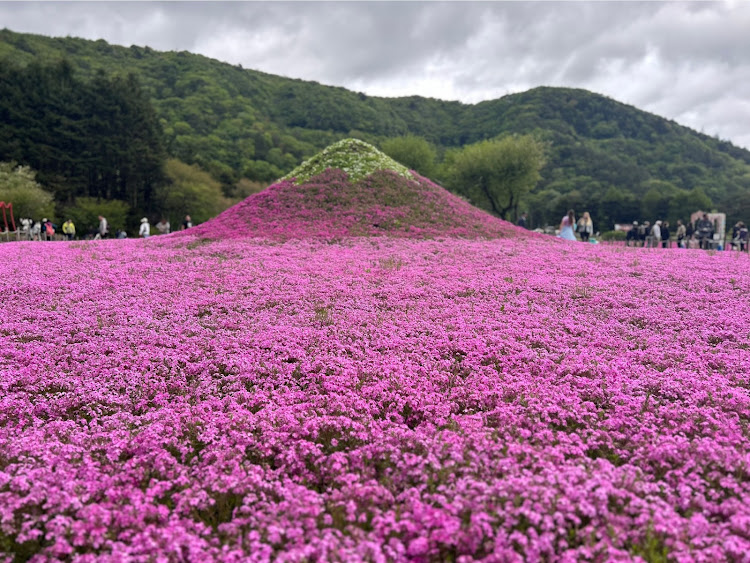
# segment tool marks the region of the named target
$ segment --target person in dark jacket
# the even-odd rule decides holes
[[[709,249],[712,239],[713,241],[714,227],[713,221],[711,221],[706,213],[704,213],[701,219],[696,222],[695,234],[697,239],[700,241],[700,247],[703,249]]]
[[[662,243],[662,248],[670,248],[670,236],[669,223],[668,221],[664,221],[661,227]]]
[[[633,220],[632,228],[627,231],[626,236],[626,246],[637,246],[638,236],[638,222]]]
[[[523,212],[520,216],[518,220],[517,225],[523,228],[528,228],[527,225],[527,213]]]
[[[743,251],[747,248],[748,236],[748,230],[743,221],[738,221],[735,225],[732,230],[732,239],[730,243],[733,249],[737,249]]]
[[[646,246],[646,240],[649,235],[650,237],[651,226],[649,221],[644,221],[638,228],[638,236],[639,246],[644,247]]]

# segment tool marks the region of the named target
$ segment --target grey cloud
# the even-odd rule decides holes
[[[656,16],[643,26],[644,32],[653,37],[662,57],[669,62],[678,63],[688,60],[696,63],[707,62],[725,62],[733,66],[747,65],[750,61],[750,3],[740,3],[730,8],[729,4],[711,2],[692,5],[666,3]]]
[[[318,76],[318,80],[340,83],[344,81],[375,79],[409,70],[419,70],[425,59],[460,46],[471,33],[473,23],[470,14],[474,9],[456,4],[396,3],[331,3],[301,4],[297,17],[296,36],[291,41],[303,41],[306,49],[319,59],[326,61],[324,76]]]
[[[578,87],[598,92],[696,128],[705,120],[704,129],[749,147],[750,113],[747,108],[750,62],[750,2],[704,2],[183,2],[0,2],[0,25],[16,30],[58,36],[72,35],[124,45],[137,44],[160,50],[186,50],[271,73],[345,87],[377,95],[419,95],[475,102],[542,85]]]

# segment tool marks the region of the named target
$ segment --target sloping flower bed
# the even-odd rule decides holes
[[[467,238],[495,238],[507,236],[528,236],[529,232],[511,225],[475,207],[427,179],[397,163],[367,143],[353,139],[346,139],[329,147],[262,192],[253,195],[208,222],[190,230],[189,235],[220,240],[251,237],[281,240],[310,238],[333,239],[363,236],[411,238],[417,239],[454,237]]]
[[[742,560],[750,550],[750,369],[750,263],[745,254],[661,251],[556,243],[544,238],[428,241],[378,238],[285,242],[243,239],[215,242],[189,235],[94,243],[18,243],[2,245],[0,341],[0,552],[38,560],[333,561],[513,561],[630,559],[700,561]]]
[[[470,238],[496,238],[506,236],[528,236],[527,232],[474,207],[423,177],[410,180],[388,170],[377,171],[357,182],[351,182],[344,170],[328,169],[304,184],[296,185],[290,180],[284,180],[250,197],[211,220],[192,229],[188,235],[221,240],[252,237],[282,240],[311,238],[336,239],[354,236],[384,236],[416,239],[453,237]]]

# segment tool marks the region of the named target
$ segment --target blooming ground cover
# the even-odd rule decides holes
[[[280,181],[229,209],[217,217],[197,227],[193,235],[213,239],[257,237],[284,240],[314,237],[331,240],[355,236],[381,236],[411,238],[479,237],[528,236],[527,231],[519,232],[506,222],[492,217],[413,171],[413,178],[406,178],[391,170],[378,170],[359,180],[340,169],[328,168],[300,185],[289,179]]]
[[[188,235],[83,243],[10,243],[2,246],[0,341],[0,551],[19,560],[203,561],[208,560],[355,561],[676,560],[747,560],[750,549],[749,469],[750,261],[741,253],[635,249],[564,243],[543,237],[425,240],[394,238],[208,240]]]
[[[328,147],[261,192],[253,195],[209,221],[191,230],[190,235],[213,240],[223,240],[252,237],[281,241],[293,239],[316,238],[331,241],[358,236],[412,238],[418,239],[454,237],[467,238],[494,238],[506,236],[529,236],[528,232],[515,229],[508,223],[480,210],[414,171],[410,171],[371,145],[356,139],[345,139]]]

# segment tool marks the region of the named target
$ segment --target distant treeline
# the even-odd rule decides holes
[[[37,181],[54,192],[57,203],[71,204],[77,196],[124,200],[134,209],[145,209],[152,199],[155,186],[164,183],[163,165],[166,155],[161,128],[150,100],[143,92],[135,76],[107,76],[101,71],[87,81],[76,77],[71,64],[65,60],[53,65],[32,64],[22,67],[5,62],[0,68],[0,152],[2,160],[22,162],[38,172]]]

